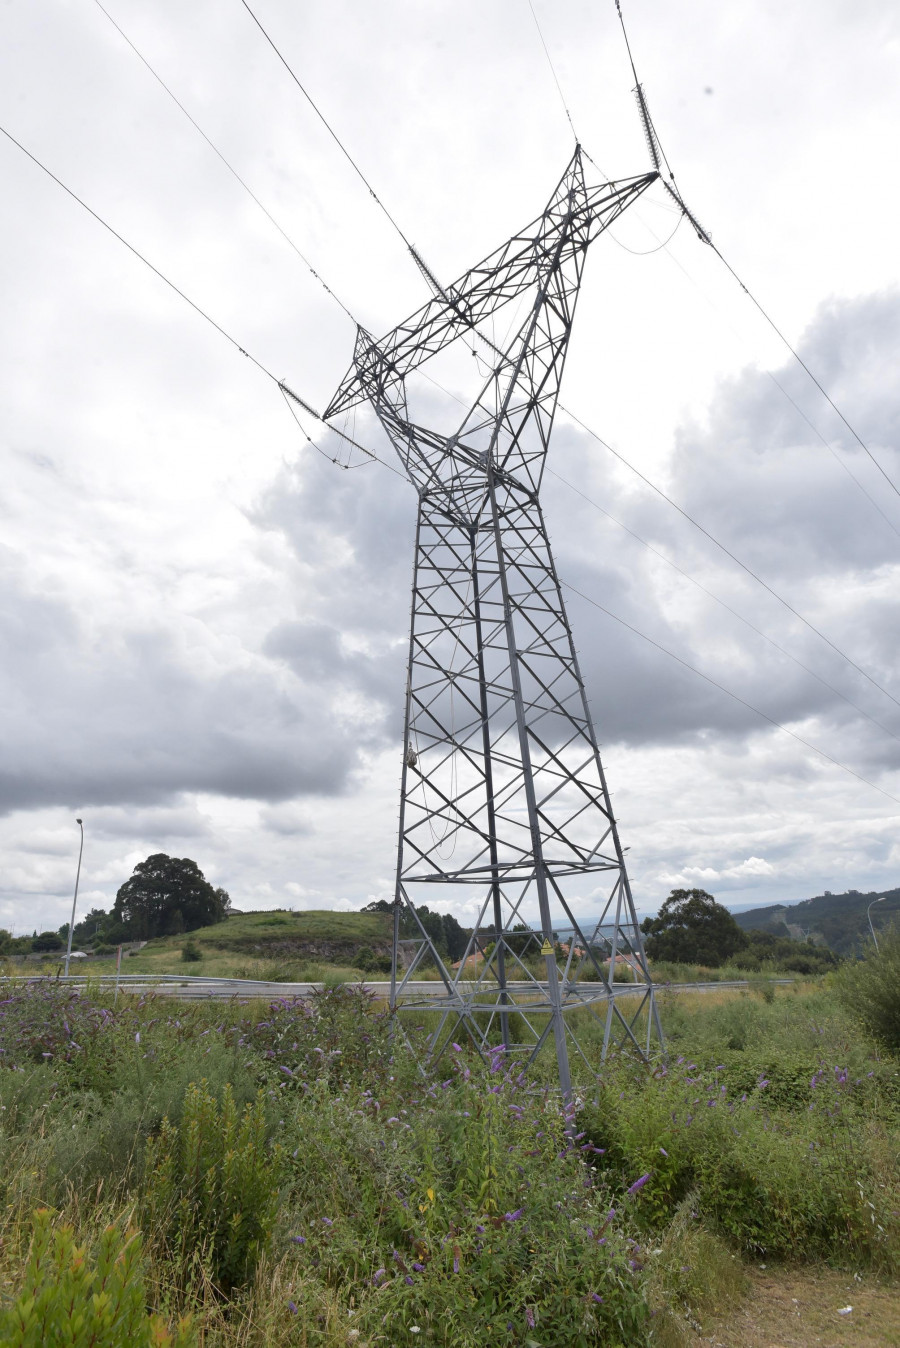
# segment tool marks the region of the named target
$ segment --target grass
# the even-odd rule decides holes
[[[600,1069],[597,1041],[581,1036],[598,1072],[575,1062],[578,1111],[568,1117],[552,1088],[552,1061],[525,1078],[497,1052],[485,1064],[463,1043],[424,1077],[379,1007],[354,988],[335,988],[302,1001],[240,1007],[79,994],[62,986],[17,991],[0,1006],[0,1297],[8,1305],[21,1293],[36,1208],[46,1206],[58,1231],[67,1223],[91,1270],[101,1258],[108,1230],[140,1232],[140,1275],[145,1303],[170,1326],[187,1314],[194,1328],[177,1331],[215,1347],[440,1344],[448,1348],[580,1348],[581,1345],[691,1348],[701,1332],[731,1345],[814,1342],[794,1333],[786,1303],[826,1342],[887,1343],[887,1289],[900,1264],[900,1067],[861,1034],[827,984],[796,984],[769,997],[755,990],[660,995],[671,1055],[652,1072],[623,1056]],[[859,1303],[869,1335],[835,1320],[832,1290],[814,1307],[813,1286],[841,1290],[839,1305]],[[768,1277],[783,1323],[766,1314]],[[52,1267],[40,1293],[52,1305]]]
[[[123,957],[122,972],[129,974],[169,974],[262,979],[276,981],[346,982],[360,976],[352,961],[360,946],[389,948],[391,933],[389,914],[308,910],[300,912],[254,912],[228,917],[224,922],[186,934],[158,938],[147,943],[139,952]],[[62,963],[62,955],[40,962],[7,961],[10,972],[33,974],[54,973]],[[76,962],[71,971],[97,976],[115,974],[115,956]],[[183,961],[182,950],[190,941],[198,950],[202,959],[190,964]]]

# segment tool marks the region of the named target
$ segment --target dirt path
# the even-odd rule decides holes
[[[752,1284],[747,1296],[734,1311],[715,1322],[714,1332],[697,1340],[720,1348],[842,1348],[898,1348],[900,1344],[900,1287],[825,1269],[750,1268],[748,1272]],[[839,1308],[853,1307],[846,1315],[839,1314]]]

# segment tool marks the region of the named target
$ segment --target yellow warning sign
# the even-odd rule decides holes
[[[552,944],[545,937],[545,939],[541,948],[541,955],[546,956],[554,953]]]

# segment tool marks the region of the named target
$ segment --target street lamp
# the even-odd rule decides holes
[[[877,953],[879,949],[877,939],[871,918],[871,908],[875,903],[885,901],[886,896],[881,896],[871,902],[867,909],[867,916],[875,947]]]
[[[84,837],[83,822],[81,818],[77,818],[76,823],[80,826],[81,836],[74,894],[71,917],[69,926],[68,939],[65,962],[64,976],[68,977],[73,938],[74,925],[83,848]]]

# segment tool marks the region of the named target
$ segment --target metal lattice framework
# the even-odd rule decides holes
[[[442,289],[420,261],[436,294],[420,310],[378,342],[360,328],[351,368],[324,415],[332,419],[365,400],[372,404],[418,494],[390,1006],[397,1011],[440,1011],[429,1045],[436,1054],[463,1031],[482,1049],[497,1039],[530,1062],[553,1036],[563,1094],[571,1092],[569,1048],[581,1053],[570,1012],[601,1018],[604,1055],[613,1042],[628,1042],[645,1055],[661,1032],[626,868],[570,627],[541,509],[540,488],[587,248],[658,176],[653,173],[588,188],[578,148],[542,215],[452,285]],[[488,367],[478,397],[450,435],[411,420],[407,379],[419,366],[461,338],[485,355]],[[465,959],[452,968],[440,957],[415,909],[423,903],[443,911],[474,899],[477,915]],[[624,958],[641,987],[624,1000],[613,995],[614,970]],[[500,345],[489,334],[498,311],[516,300],[514,332]],[[416,974],[429,964],[438,969],[438,997],[411,996]],[[584,929],[576,916],[590,898],[601,916]]]

